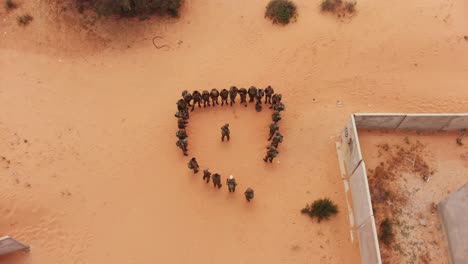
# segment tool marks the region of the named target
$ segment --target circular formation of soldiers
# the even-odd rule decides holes
[[[267,148],[267,152],[264,161],[272,163],[275,157],[279,154],[278,149],[279,143],[283,142],[283,137],[279,131],[279,125],[278,123],[281,119],[281,111],[285,111],[285,106],[281,101],[283,95],[274,92],[273,88],[269,86],[264,89],[252,86],[248,89],[231,86],[229,90],[223,88],[220,92],[216,89],[212,89],[211,92],[205,90],[201,92],[197,91],[189,92],[185,90],[182,93],[182,98],[177,101],[177,111],[175,115],[178,119],[178,130],[176,133],[178,140],[175,145],[182,150],[183,155],[188,156],[188,136],[185,129],[188,123],[190,112],[194,111],[197,104],[199,108],[204,107],[214,107],[220,105],[219,100],[221,96],[221,106],[225,106],[236,104],[236,98],[238,94],[240,98],[240,104],[247,107],[248,103],[255,103],[255,110],[258,112],[262,111],[263,105],[269,105],[269,109],[273,109],[272,122],[269,127],[269,138],[270,144]],[[212,174],[207,167],[203,172],[203,178],[208,184],[211,179],[215,188],[222,188],[221,175],[217,173]],[[221,141],[230,140],[230,135],[229,124],[227,123],[221,127]],[[229,192],[235,192],[237,182],[231,174],[226,181]],[[195,156],[188,162],[188,168],[194,171],[195,175],[199,170],[199,166]],[[244,193],[246,200],[250,202],[254,195],[253,189],[249,187]],[[247,102],[247,96],[250,98]],[[264,103],[261,102],[264,97]]]

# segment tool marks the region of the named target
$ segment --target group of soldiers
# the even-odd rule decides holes
[[[186,90],[182,91],[182,98],[177,101],[177,111],[175,115],[178,119],[178,130],[176,133],[178,140],[176,144],[182,151],[185,156],[188,156],[188,144],[186,128],[190,114],[190,112],[194,111],[197,104],[199,108],[203,107],[219,105],[219,97],[221,97],[221,106],[236,104],[236,98],[238,94],[240,98],[240,103],[247,107],[247,103],[255,103],[255,108],[257,112],[262,111],[263,105],[270,104],[269,109],[273,109],[272,122],[269,128],[269,136],[268,141],[272,141],[267,148],[267,152],[264,161],[272,163],[274,158],[279,154],[278,149],[279,143],[283,142],[283,137],[279,131],[279,126],[278,122],[282,119],[281,112],[285,110],[285,105],[281,102],[282,98],[281,94],[275,93],[273,88],[269,86],[264,89],[252,86],[248,89],[242,88],[239,89],[235,86],[231,86],[229,90],[223,89],[219,92],[216,88],[209,91],[205,90],[201,92],[195,90],[191,93]],[[207,168],[203,172],[203,179],[208,183],[212,179],[214,187],[221,188],[221,175],[217,173],[211,174]],[[227,122],[221,129],[221,142],[225,139],[230,140],[230,134],[229,125]],[[235,179],[232,175],[226,181],[230,193],[235,191],[237,184]],[[188,167],[194,171],[194,173],[198,173],[199,167],[195,157],[188,162]],[[254,197],[254,190],[248,187],[244,194],[248,202]]]
[[[203,172],[203,177],[202,179],[208,183],[209,183],[211,178],[213,185],[213,186],[218,189],[222,187],[221,180],[221,175],[217,173],[212,174],[209,170],[209,168],[206,168]],[[226,181],[226,184],[228,187],[229,192],[235,192],[236,187],[237,183],[233,175],[230,175]],[[187,165],[189,169],[193,170],[195,174],[199,172],[199,165],[195,157],[193,157],[188,163]],[[250,200],[254,198],[254,193],[253,189],[249,187],[244,193],[245,197],[248,202],[250,202]]]
[[[194,110],[197,103],[200,109],[203,102],[203,107],[219,105],[219,97],[221,97],[221,106],[230,104],[231,106],[236,103],[236,98],[239,93],[240,103],[246,105],[255,101],[255,108],[258,113],[262,110],[262,99],[265,98],[263,104],[270,104],[270,109],[273,109],[272,122],[270,129],[269,141],[272,140],[264,160],[272,162],[274,158],[278,155],[278,144],[282,142],[283,137],[279,132],[279,127],[278,123],[281,119],[281,111],[285,111],[285,106],[281,101],[283,95],[274,92],[273,88],[269,86],[264,89],[252,86],[248,89],[242,88],[239,89],[235,86],[231,86],[229,90],[223,88],[220,93],[217,89],[212,89],[211,92],[205,90],[200,93],[198,90],[191,93],[186,90],[182,91],[182,98],[177,101],[177,111],[175,115],[178,119],[178,130],[176,133],[178,140],[176,144],[182,151],[185,156],[188,156],[188,136],[185,129],[188,123],[190,112]],[[227,123],[222,129],[222,142],[225,138],[230,139],[229,126]],[[250,100],[247,102],[247,94]],[[228,104],[228,99],[230,100]]]

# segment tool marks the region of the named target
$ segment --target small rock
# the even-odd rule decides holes
[[[339,100],[337,100],[336,105],[338,107],[342,107],[343,105],[343,103]]]
[[[423,226],[427,226],[427,221],[423,219],[422,218],[419,222],[420,225]]]
[[[463,37],[465,38],[464,39],[468,41],[468,35],[467,35]]]

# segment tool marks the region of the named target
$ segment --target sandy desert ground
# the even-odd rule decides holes
[[[468,5],[464,0],[358,1],[356,17],[344,21],[318,12],[319,1],[298,0],[299,21],[285,27],[275,26],[262,17],[267,1],[187,0],[179,20],[154,20],[108,23],[88,17],[80,21],[69,8],[51,7],[53,0],[21,1],[20,8],[11,12],[0,10],[0,152],[11,164],[0,163],[0,234],[9,234],[32,245],[30,255],[0,259],[2,263],[66,264],[139,263],[360,263],[358,246],[350,242],[348,214],[335,149],[335,138],[352,112],[466,112],[468,108],[468,42],[463,37],[468,34]],[[265,151],[268,115],[238,106],[229,109],[197,111],[190,123],[190,151],[205,167],[238,177],[240,190],[252,185],[257,195],[251,204],[246,203],[241,191],[231,195],[225,190],[214,190],[188,171],[185,159],[175,145],[175,103],[183,89],[205,89],[233,86],[272,86],[283,95],[287,109],[280,124],[285,137],[277,163],[265,165],[261,159]],[[341,210],[337,217],[319,224],[299,214],[304,204],[323,196],[332,197]],[[227,121],[232,124],[233,139],[228,145],[219,143],[219,127]],[[35,18],[26,28],[17,26],[16,15],[30,12]],[[170,45],[168,49],[156,50],[151,41],[156,36],[163,36],[160,45]]]

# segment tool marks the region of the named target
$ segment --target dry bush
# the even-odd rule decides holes
[[[4,5],[6,10],[9,10],[17,8],[17,4],[12,0],[5,0],[5,1]]]
[[[33,19],[33,17],[32,16],[28,14],[25,14],[17,17],[17,21],[20,26],[25,26],[29,24]]]
[[[274,24],[280,24],[285,25],[291,22],[291,20],[295,19],[297,16],[297,8],[295,4],[291,1],[287,0],[271,0],[267,6],[266,8],[265,17],[271,19]]]
[[[390,246],[394,239],[394,235],[393,226],[392,222],[387,218],[386,218],[381,222],[379,230],[379,240],[387,246]]]
[[[320,6],[323,13],[324,12],[329,12],[335,14],[340,17],[342,16],[351,15],[355,13],[356,11],[356,2],[345,2],[342,0],[323,0]]]
[[[184,0],[75,0],[78,9],[81,13],[85,10],[94,10],[97,14],[105,16],[117,15],[125,17],[136,17],[134,16],[145,17],[151,15],[158,15],[163,16],[167,15],[173,17],[178,17]]]
[[[334,202],[327,198],[323,198],[325,199],[320,199],[316,200],[311,204],[310,205],[306,205],[301,211],[302,214],[307,214],[311,217],[317,217],[318,221],[319,222],[324,219],[328,220],[331,216],[336,214],[338,213],[338,209],[337,205],[333,203]]]

